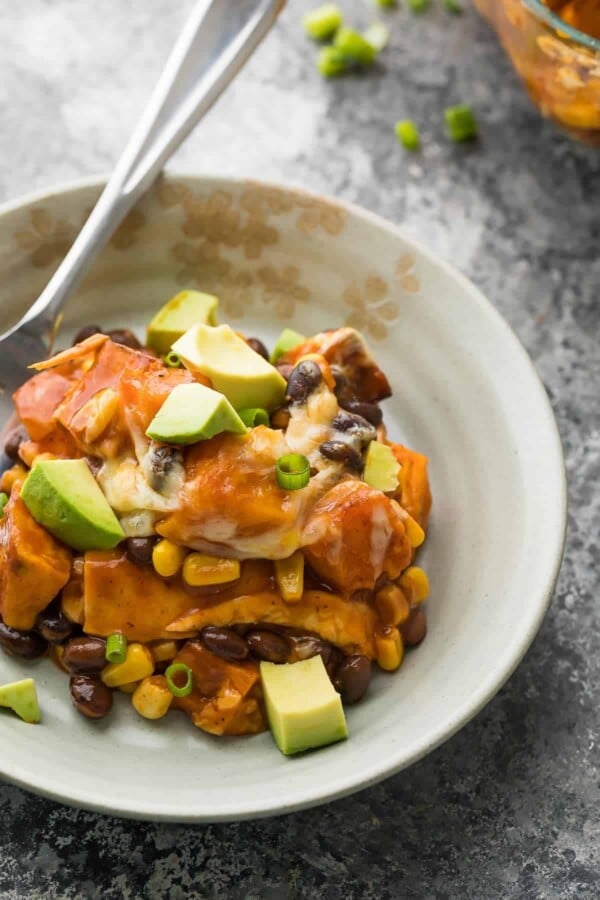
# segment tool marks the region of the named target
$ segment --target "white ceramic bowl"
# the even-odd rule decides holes
[[[138,718],[124,694],[107,720],[95,724],[82,719],[70,705],[66,678],[46,660],[25,664],[0,654],[0,683],[32,673],[39,687],[44,724],[30,727],[8,714],[0,716],[0,770],[7,779],[63,802],[125,816],[185,821],[218,821],[270,815],[321,803],[370,785],[419,759],[459,729],[489,701],[515,668],[535,635],[548,604],[561,561],[566,516],[565,481],[560,441],[547,397],[526,354],[505,322],[467,279],[406,237],[402,230],[366,212],[289,188],[214,178],[171,178],[158,182],[117,233],[65,313],[65,341],[78,326],[94,321],[106,327],[133,326],[141,335],[152,311],[182,286],[196,286],[221,295],[221,318],[271,342],[284,323],[308,333],[349,322],[363,329],[392,384],[395,396],[385,404],[391,435],[429,455],[434,504],[431,529],[421,558],[433,585],[427,607],[429,634],[420,648],[409,653],[399,673],[375,677],[367,700],[348,710],[349,741],[289,760],[278,753],[269,734],[243,739],[211,739],[178,715],[153,724]],[[9,324],[38,295],[98,196],[101,185],[87,181],[23,200],[0,209],[0,327]]]

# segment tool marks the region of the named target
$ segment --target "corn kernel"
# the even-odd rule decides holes
[[[401,634],[396,627],[386,627],[376,632],[374,638],[377,663],[384,671],[395,671],[401,664],[404,654],[404,646]]]
[[[240,577],[240,560],[215,557],[199,553],[193,552],[186,557],[183,567],[183,579],[189,586],[207,586],[225,583],[236,580]]]
[[[387,626],[393,626],[402,624],[409,618],[410,612],[410,604],[404,592],[398,587],[394,585],[388,585],[378,590],[375,599],[375,605],[382,623]]]
[[[132,703],[137,712],[146,719],[156,720],[165,716],[168,711],[174,696],[169,690],[164,674],[145,678],[137,687],[132,697]]]
[[[150,645],[150,649],[156,662],[170,661],[176,656],[179,651],[179,645],[177,641],[173,640],[157,640]]]
[[[276,560],[274,564],[276,580],[283,599],[289,603],[294,603],[299,601],[302,597],[304,586],[304,557],[301,551],[298,550],[286,559]]]
[[[144,645],[137,643],[130,643],[127,648],[126,660],[122,663],[109,664],[102,670],[101,677],[103,682],[109,687],[118,687],[133,682],[140,681],[153,673],[154,669],[154,661],[151,651]]]
[[[139,682],[132,682],[121,685],[119,685],[117,689],[123,693],[128,694],[133,694],[138,686]]]
[[[410,516],[404,522],[406,531],[411,547],[416,548],[422,545],[425,539],[425,533],[421,526],[417,522],[417,521]]]
[[[166,539],[158,541],[153,550],[152,557],[153,566],[156,572],[163,577],[171,577],[177,574],[183,563],[187,552],[184,548],[177,545]]]
[[[84,625],[84,608],[83,585],[81,581],[75,579],[67,583],[61,593],[61,610],[67,619],[74,624]]]
[[[430,589],[428,576],[422,568],[415,566],[409,566],[402,575],[399,580],[400,587],[411,590],[411,601],[414,603],[421,603],[428,597]]]

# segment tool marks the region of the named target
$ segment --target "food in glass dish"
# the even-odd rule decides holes
[[[91,720],[109,714],[115,690],[128,693],[139,715],[159,720],[170,710],[184,711],[198,728],[214,735],[245,735],[270,729],[282,752],[292,753],[333,742],[347,736],[343,705],[360,701],[368,691],[373,663],[388,673],[400,668],[406,648],[420,644],[427,630],[422,605],[430,590],[425,572],[414,561],[425,535],[431,503],[426,457],[388,439],[380,404],[392,391],[359,332],[347,326],[308,337],[286,328],[269,355],[262,341],[217,324],[217,298],[187,290],[169,301],[150,323],[145,347],[127,330],[105,333],[93,326],[80,331],[73,347],[32,366],[37,373],[14,394],[17,421],[4,446],[11,463],[0,479],[5,504],[0,519],[0,646],[25,661],[48,653],[67,674],[75,709]],[[0,688],[0,704],[28,710],[29,721],[36,721],[35,684],[27,680]]]

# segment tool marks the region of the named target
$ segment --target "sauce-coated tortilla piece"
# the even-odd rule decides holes
[[[359,481],[345,481],[333,488],[314,506],[303,533],[303,548],[307,561],[324,581],[345,594],[364,589],[372,590],[382,574],[393,581],[410,562],[412,549],[404,527],[405,515],[397,503],[382,493]]]
[[[174,663],[183,663],[191,668],[193,675],[193,691],[187,697],[174,699],[173,706],[187,713],[196,727],[215,735],[239,735],[257,733],[265,730],[267,726],[262,703],[259,668],[257,661],[247,660],[233,663],[216,656],[204,648],[200,641],[188,641],[175,659]]]
[[[320,353],[330,365],[335,365],[342,371],[348,382],[348,386],[360,401],[376,402],[391,396],[391,390],[388,380],[371,355],[364,339],[361,334],[349,326],[320,333],[308,339],[283,355],[278,362],[294,364],[304,355],[312,353]]]
[[[305,590],[301,603],[288,604],[276,592],[256,593],[237,597],[205,609],[197,609],[175,621],[168,627],[169,637],[177,637],[180,633],[203,629],[207,625],[226,626],[243,623],[264,623],[295,628],[315,633],[349,653],[360,653],[374,659],[373,634],[379,621],[373,607],[363,602],[346,600],[337,595],[318,590]]]
[[[71,568],[71,552],[35,521],[18,495],[18,486],[15,486],[0,520],[0,613],[5,624],[20,630],[29,630],[33,628],[38,613],[45,609],[68,581]]]

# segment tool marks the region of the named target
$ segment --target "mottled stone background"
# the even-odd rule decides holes
[[[319,810],[268,821],[214,827],[137,824],[71,810],[6,785],[0,787],[0,896],[7,898],[305,898],[571,898],[597,898],[600,894],[599,674],[600,378],[599,152],[574,145],[536,115],[489,30],[470,9],[462,18],[449,17],[438,0],[429,14],[415,18],[404,8],[389,16],[394,40],[380,67],[368,75],[326,84],[313,71],[314,49],[304,40],[297,20],[312,0],[291,0],[280,24],[225,98],[172,162],[181,169],[287,179],[360,203],[398,222],[473,278],[512,324],[532,355],[550,393],[564,441],[570,482],[570,531],[566,558],[552,609],[525,660],[500,694],[468,727],[421,763],[371,790]],[[107,171],[115,161],[191,3],[187,0],[3,0],[0,21],[0,200],[82,175]],[[480,116],[481,140],[474,146],[454,146],[445,139],[441,122],[443,107],[458,100],[471,102]],[[394,141],[393,122],[406,114],[423,124],[424,151],[407,157]],[[364,1],[341,0],[343,6],[365,21],[373,15]]]

